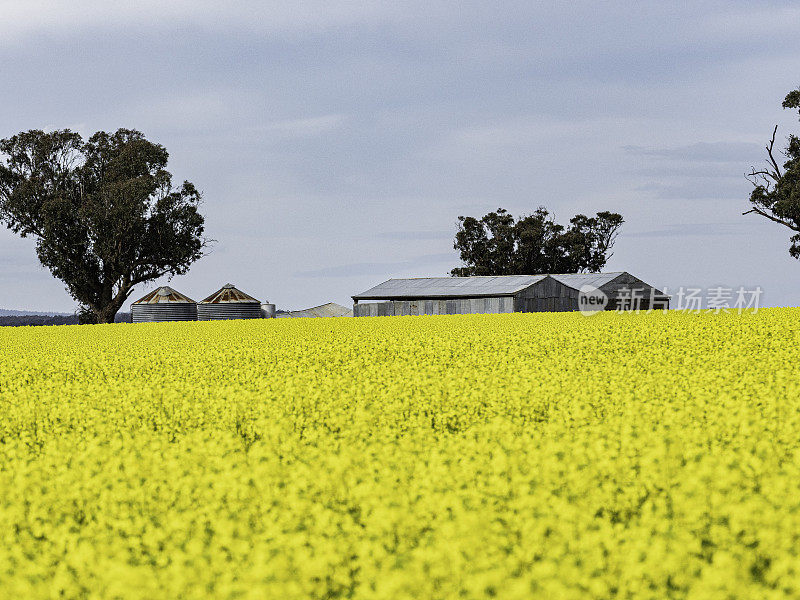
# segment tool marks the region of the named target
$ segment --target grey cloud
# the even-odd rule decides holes
[[[695,181],[666,183],[653,182],[635,187],[636,191],[645,193],[648,197],[665,200],[739,200],[746,201],[749,191],[752,187],[743,177],[742,180],[722,180],[718,182],[707,184],[699,184]]]
[[[691,223],[677,224],[667,225],[661,229],[632,232],[622,232],[619,237],[642,238],[665,237],[670,238],[674,237],[713,236],[739,236],[746,235],[751,229],[744,220],[741,222],[725,222]]]
[[[403,240],[420,240],[452,240],[455,234],[455,230],[451,231],[397,231],[378,234],[376,236],[384,239]]]
[[[409,261],[381,262],[370,262],[354,263],[321,269],[301,272],[295,275],[299,277],[349,277],[369,275],[374,276],[390,276],[394,273],[423,266],[445,263],[451,263],[456,266],[453,254],[449,253],[423,255]],[[445,269],[440,275],[444,276],[449,269]]]
[[[372,24],[403,19],[402,7],[390,2],[376,2],[364,4],[336,3],[323,0],[312,0],[297,4],[277,2],[243,3],[221,3],[205,0],[176,0],[166,3],[155,0],[141,0],[135,3],[110,4],[101,0],[83,0],[79,3],[55,3],[44,0],[28,0],[4,5],[4,18],[0,24],[1,39],[8,43],[16,41],[26,34],[45,32],[50,35],[72,31],[84,33],[98,28],[123,28],[152,27],[164,29],[175,23],[208,29],[268,33],[294,33],[362,24]]]
[[[676,179],[725,179],[742,180],[746,170],[745,166],[753,163],[703,162],[682,163],[672,162],[639,168],[630,168],[625,170],[632,175],[645,176],[651,178],[675,180]]]
[[[625,146],[624,149],[628,154],[651,157],[664,158],[671,160],[708,162],[715,163],[734,163],[749,164],[761,157],[763,153],[763,147],[755,143],[727,142],[698,142],[693,144],[673,147],[661,147]]]

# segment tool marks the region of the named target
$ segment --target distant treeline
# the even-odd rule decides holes
[[[73,325],[78,324],[79,318],[75,313],[74,315],[58,316],[29,315],[13,316],[0,316],[0,326],[40,326],[63,325]],[[131,317],[130,313],[118,313],[115,318],[115,322],[131,322]]]

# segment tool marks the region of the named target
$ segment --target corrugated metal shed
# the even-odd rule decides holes
[[[639,306],[646,308],[652,306],[668,307],[669,298],[652,286],[626,272],[553,274],[506,276],[448,277],[409,279],[391,279],[353,297],[355,316],[371,316],[515,312],[570,311],[579,310],[582,290],[586,285],[601,290],[607,297],[605,308],[610,309],[630,304],[629,300],[635,292]]]
[[[317,318],[340,317],[353,317],[353,311],[345,307],[335,303],[327,303],[322,305],[301,310],[295,311],[291,311],[277,315],[280,318]]]
[[[511,295],[544,279],[547,275],[513,275],[509,276],[442,277],[433,278],[391,279],[352,297],[356,300],[420,298],[434,298],[465,297],[472,298]]]
[[[599,288],[620,276],[625,272],[611,272],[607,273],[550,274],[530,275],[454,277],[391,279],[353,297],[354,300],[362,300],[400,298],[474,297],[488,297],[512,295],[544,279],[549,276],[562,284],[577,290],[588,284]]]
[[[132,319],[133,323],[150,322],[177,321],[191,321],[197,319],[197,306],[195,301],[181,293],[168,286],[163,286],[147,294],[135,302],[131,306]]]
[[[228,283],[219,290],[206,298],[197,305],[198,320],[204,321],[211,320],[250,319],[262,318],[262,309],[260,301],[236,288],[233,284]]]

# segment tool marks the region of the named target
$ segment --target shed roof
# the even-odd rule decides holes
[[[512,275],[508,276],[441,277],[429,278],[391,279],[352,297],[356,299],[409,298],[464,297],[479,297],[511,295],[530,286],[546,277],[546,275]]]
[[[138,305],[145,304],[182,303],[195,304],[195,301],[172,288],[168,286],[163,286],[152,291],[133,303]]]
[[[564,285],[578,290],[585,285],[592,285],[598,288],[612,281],[625,272],[610,272],[605,273],[552,274],[528,275],[420,278],[402,279],[390,279],[364,292],[353,296],[353,300],[368,300],[392,298],[435,298],[458,297],[487,297],[512,295],[541,281],[549,276]]]
[[[260,303],[260,301],[239,290],[232,284],[228,283],[219,290],[209,296],[200,302],[202,304],[235,303]]]

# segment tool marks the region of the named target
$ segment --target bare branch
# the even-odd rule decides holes
[[[772,137],[770,142],[766,149],[768,153],[771,163],[775,170],[776,179],[780,179],[781,175],[780,168],[773,155],[773,151],[778,125],[776,125],[773,131]]]

